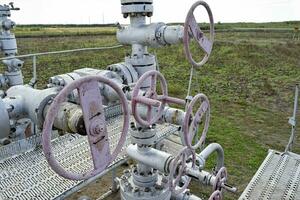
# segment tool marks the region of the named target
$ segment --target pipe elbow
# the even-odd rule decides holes
[[[213,143],[209,145],[197,156],[199,158],[197,158],[199,162],[200,168],[204,169],[205,163],[209,156],[211,156],[215,151],[217,154],[217,161],[216,169],[217,171],[221,169],[224,165],[224,151],[221,145],[217,143]]]

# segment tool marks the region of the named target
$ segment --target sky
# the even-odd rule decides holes
[[[117,22],[124,23],[128,23],[128,19],[123,19],[121,12],[120,0],[38,0],[14,0],[15,6],[22,9],[19,11],[12,11],[12,20],[19,24],[92,24],[113,23]],[[300,0],[205,0],[210,6],[214,15],[215,22],[264,22],[279,21],[300,20]],[[183,22],[190,7],[196,0],[154,0],[154,15],[151,19],[152,22]],[[197,9],[196,19],[200,22],[204,22],[209,21],[204,9]],[[6,1],[0,0],[1,5],[11,1]]]

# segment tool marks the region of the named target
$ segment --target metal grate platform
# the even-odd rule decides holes
[[[300,156],[296,154],[292,153],[283,154],[272,150],[270,150],[267,157],[243,193],[239,199],[240,200],[300,200]]]
[[[10,147],[0,148],[0,152],[2,152],[2,156],[8,156],[9,157],[1,161],[0,162],[0,200],[13,199],[61,199],[66,196],[78,190],[81,185],[86,185],[88,181],[73,181],[67,180],[57,175],[50,169],[41,149],[41,146],[37,144],[40,140],[39,136],[35,136],[27,141],[23,141],[19,144],[29,144],[29,147],[36,145],[34,149],[28,150],[24,153],[11,157],[9,156],[13,151],[18,152],[20,151],[20,145],[14,144]],[[68,134],[53,140],[52,144],[57,160],[68,170],[75,172],[84,172],[91,168],[92,164],[87,139],[81,136]],[[120,116],[113,116],[108,122],[108,130],[111,143],[111,148],[114,148],[118,141],[120,133],[123,118]],[[177,126],[169,125],[158,125],[159,138],[162,139],[167,137],[179,130]],[[128,136],[125,147],[124,147],[122,152],[110,167],[110,169],[124,161],[126,161],[126,157],[124,149],[130,144],[130,136]],[[96,178],[100,177],[109,171],[108,170]]]

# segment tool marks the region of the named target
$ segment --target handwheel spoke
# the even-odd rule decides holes
[[[201,30],[197,22],[196,21],[195,16],[193,14],[190,16],[189,25],[190,29],[194,37],[198,43],[200,47],[204,50],[206,54],[210,55],[210,54],[212,50],[212,43],[204,34]]]
[[[203,34],[203,33],[200,28],[197,22],[196,21],[194,14],[192,14],[189,19],[189,27],[195,39],[198,40],[201,38],[202,38]]]
[[[147,111],[147,120],[150,124],[152,117],[152,106],[148,106]]]
[[[199,40],[197,40],[197,41],[203,50],[204,50],[209,56],[212,50],[212,43],[207,37],[203,35],[203,37]]]
[[[202,119],[204,115],[207,110],[208,106],[207,103],[205,103],[203,102],[198,110],[194,116],[193,120],[191,124],[192,125],[191,129],[192,127],[191,136],[190,134],[191,141],[193,140],[195,136],[197,137],[198,130],[199,128],[200,123],[201,125]],[[198,142],[197,140],[196,144]]]
[[[90,146],[94,167],[97,170],[104,169],[110,161],[111,158],[110,153],[108,138],[104,109],[102,105],[102,98],[100,93],[99,86],[97,81],[91,81],[81,85],[78,89],[80,99],[80,103],[82,108],[84,120]]]
[[[157,98],[158,101],[164,102],[170,104],[175,104],[184,106],[186,102],[184,102],[186,101],[178,98],[171,97],[164,95],[158,95]]]
[[[157,75],[155,74],[151,76],[150,91],[151,89],[152,94],[156,94],[157,79]]]
[[[136,97],[135,96],[135,100],[136,102],[144,105],[157,107],[160,106],[161,102],[157,100],[152,99],[140,96]]]

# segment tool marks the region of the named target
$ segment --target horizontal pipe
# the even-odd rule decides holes
[[[157,122],[158,123],[169,123],[175,125],[181,126],[183,125],[183,121],[185,116],[185,112],[183,110],[175,108],[172,108],[166,105],[161,118],[161,121]],[[138,112],[144,120],[145,118],[146,120],[148,108],[146,105],[138,104]],[[158,107],[154,107],[154,109],[152,109],[153,115],[156,113]],[[128,103],[128,104],[130,108],[131,108],[131,102]],[[129,109],[131,110],[133,109]]]
[[[214,183],[216,179],[216,178],[217,177],[212,174],[203,170],[201,170],[201,171],[190,168],[187,168],[186,173],[187,171],[188,176],[193,178],[195,179],[202,184],[208,186],[212,186]]]
[[[170,169],[170,164],[173,158],[172,155],[165,152],[160,151],[152,148],[146,149],[145,151],[141,151],[139,150],[137,145],[129,145],[128,149],[127,147],[127,152],[128,156],[132,158],[132,159],[141,163],[148,166],[158,170],[161,172],[165,173],[169,173]]]
[[[163,23],[153,23],[151,24],[135,26],[130,25],[132,26],[125,27],[117,31],[117,39],[121,44],[128,45],[134,45],[138,44],[144,46],[155,47],[159,47],[163,46],[176,44],[184,42],[183,41],[183,30],[183,26],[170,26],[166,25]]]
[[[167,96],[166,98],[165,96],[165,101],[168,103],[172,104],[183,105],[183,107],[186,103],[186,101],[178,98],[175,98]]]
[[[176,195],[172,193],[171,200],[202,200],[202,199],[194,195],[187,192],[183,193],[181,193],[177,195]]]
[[[70,133],[77,133],[81,135],[86,135],[85,123],[84,123],[82,111],[81,107],[79,105],[67,102],[65,102],[61,104],[57,114],[55,118],[53,126],[57,129]],[[44,114],[43,112],[44,118],[45,118],[51,105],[47,105],[44,110]]]
[[[64,199],[68,197],[74,193],[80,190],[90,184],[101,178],[105,175],[112,170],[116,169],[117,168],[127,162],[129,160],[126,158],[123,159],[117,162],[113,165],[104,170],[103,172],[89,179],[82,182],[78,185],[67,191],[61,194],[57,199]]]
[[[191,168],[187,168],[186,171],[186,172],[190,178],[191,177],[195,179],[200,183],[207,186],[212,186],[215,184],[216,180],[216,176],[210,173],[203,170],[199,171]],[[222,183],[221,186],[221,188],[226,189],[224,190],[228,191],[232,193],[236,193],[237,192],[237,188],[226,184],[227,183]]]

